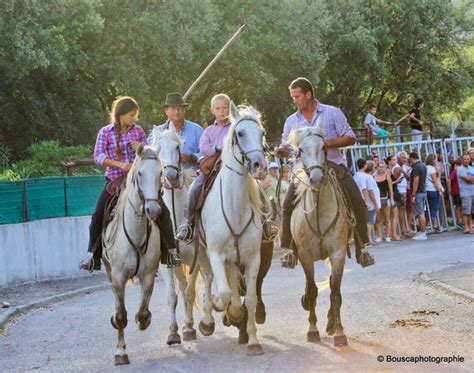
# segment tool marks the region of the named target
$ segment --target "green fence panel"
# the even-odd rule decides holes
[[[16,182],[0,182],[0,224],[7,224],[18,223],[26,220],[24,205],[24,189],[25,181],[18,181]]]
[[[61,217],[66,216],[65,201],[65,192],[64,177],[47,177],[49,178],[29,179],[26,181],[27,195],[27,210],[28,220],[32,220],[50,218]]]
[[[95,207],[96,201],[101,191],[105,184],[105,178],[102,176],[80,176],[76,177],[70,177],[66,178],[67,206],[67,215],[72,216],[91,215]]]

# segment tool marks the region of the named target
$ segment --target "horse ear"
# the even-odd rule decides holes
[[[140,143],[137,149],[137,151],[136,151],[138,156],[141,156],[144,150],[145,145],[142,143]]]
[[[235,120],[233,121],[238,121],[240,118],[240,113],[238,109],[234,103],[235,102],[231,101],[230,106],[230,111],[231,117]]]

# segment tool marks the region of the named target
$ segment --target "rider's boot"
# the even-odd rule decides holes
[[[182,264],[179,254],[177,250],[173,232],[173,227],[169,211],[165,204],[163,202],[161,205],[161,212],[158,218],[157,222],[160,228],[160,239],[161,261],[162,264],[166,264],[168,268],[171,268]]]
[[[285,253],[280,259],[282,267],[292,269],[296,266],[297,262],[296,256],[292,247],[291,222],[291,217],[293,208],[284,208],[283,211],[282,233],[281,240],[281,249],[283,249]]]

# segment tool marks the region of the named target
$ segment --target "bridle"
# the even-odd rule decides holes
[[[239,141],[238,142],[237,129],[238,125],[243,121],[251,121],[255,123],[260,126],[260,123],[256,120],[252,118],[242,118],[237,121],[233,135],[232,140],[232,144],[233,148],[236,145],[240,154],[242,158],[240,159],[236,157],[235,151],[233,151],[233,157],[240,165],[244,166],[246,165],[247,172],[244,174],[236,170],[229,166],[230,165],[225,164],[225,167],[236,173],[240,176],[245,176],[249,173],[251,168],[249,154],[256,152],[262,153],[265,158],[265,154],[263,149],[255,149],[247,151],[244,151]]]
[[[136,190],[138,195],[141,202],[141,206],[140,207],[142,211],[141,213],[137,212],[136,208],[130,200],[128,197],[128,201],[134,210],[137,216],[141,217],[142,215],[143,217],[143,209],[146,202],[155,202],[159,203],[160,202],[159,195],[159,189],[158,189],[157,193],[157,198],[145,198],[137,176],[135,172],[132,175],[132,183]],[[154,160],[159,163],[159,159],[155,156],[145,156],[140,160]]]
[[[328,169],[327,160],[327,150],[325,145],[324,150],[324,161],[322,165],[314,165],[307,167],[302,160],[301,161],[302,165],[302,169],[304,170],[308,177],[312,171],[316,169],[320,169],[323,173],[323,177],[325,177]],[[324,142],[324,138],[323,135],[315,133],[311,133],[310,135],[320,137]],[[303,152],[301,148],[298,148],[297,155],[301,159],[301,153]]]

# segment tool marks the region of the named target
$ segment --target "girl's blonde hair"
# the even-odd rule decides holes
[[[213,108],[216,102],[217,101],[221,100],[226,101],[229,106],[230,106],[230,101],[231,101],[228,95],[221,93],[222,94],[218,94],[212,97],[211,102],[211,109]]]

